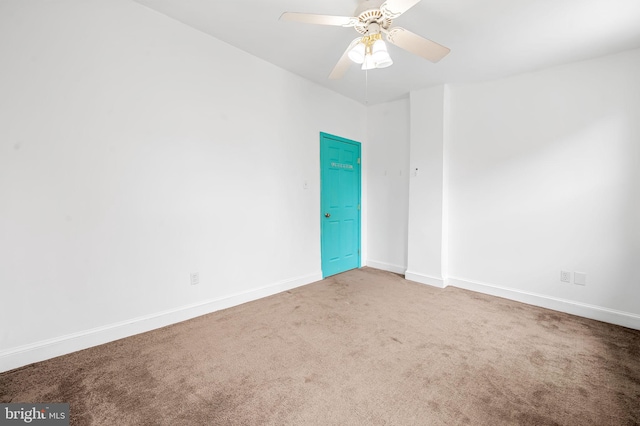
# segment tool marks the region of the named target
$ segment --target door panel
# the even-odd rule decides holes
[[[361,148],[359,143],[321,132],[321,220],[322,269],[324,277],[360,267],[360,205],[361,177],[360,152]]]

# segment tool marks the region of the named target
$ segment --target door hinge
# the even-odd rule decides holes
[[[357,158],[357,164],[360,164],[361,163],[361,159],[359,158]]]
[[[360,204],[357,205],[357,210],[360,210]]]

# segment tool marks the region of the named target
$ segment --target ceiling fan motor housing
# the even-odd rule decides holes
[[[375,23],[379,25],[379,27],[386,30],[391,26],[392,20],[384,15],[380,8],[385,0],[363,0],[353,14],[357,18],[357,22],[354,25],[355,30],[364,35],[369,32],[369,25]]]

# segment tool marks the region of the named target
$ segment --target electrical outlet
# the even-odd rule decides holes
[[[195,285],[199,284],[199,274],[198,272],[194,272],[190,274],[190,279],[191,285]]]
[[[563,282],[570,283],[571,281],[571,273],[567,271],[561,271],[560,277],[560,281]]]
[[[585,286],[586,284],[586,273],[578,272],[574,272],[574,284],[579,285]]]

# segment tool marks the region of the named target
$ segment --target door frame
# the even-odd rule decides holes
[[[357,147],[358,156],[357,167],[357,202],[358,206],[357,217],[357,254],[357,268],[362,267],[362,249],[361,245],[362,235],[362,144],[359,142],[320,131],[320,144],[319,142],[320,153],[320,239],[321,269],[323,278],[327,277],[323,268],[323,261],[322,257],[324,252],[323,248],[323,244],[324,239],[322,234],[324,214],[323,205],[323,185],[324,179],[323,154],[324,156],[323,144],[325,140],[331,140],[352,145]]]

